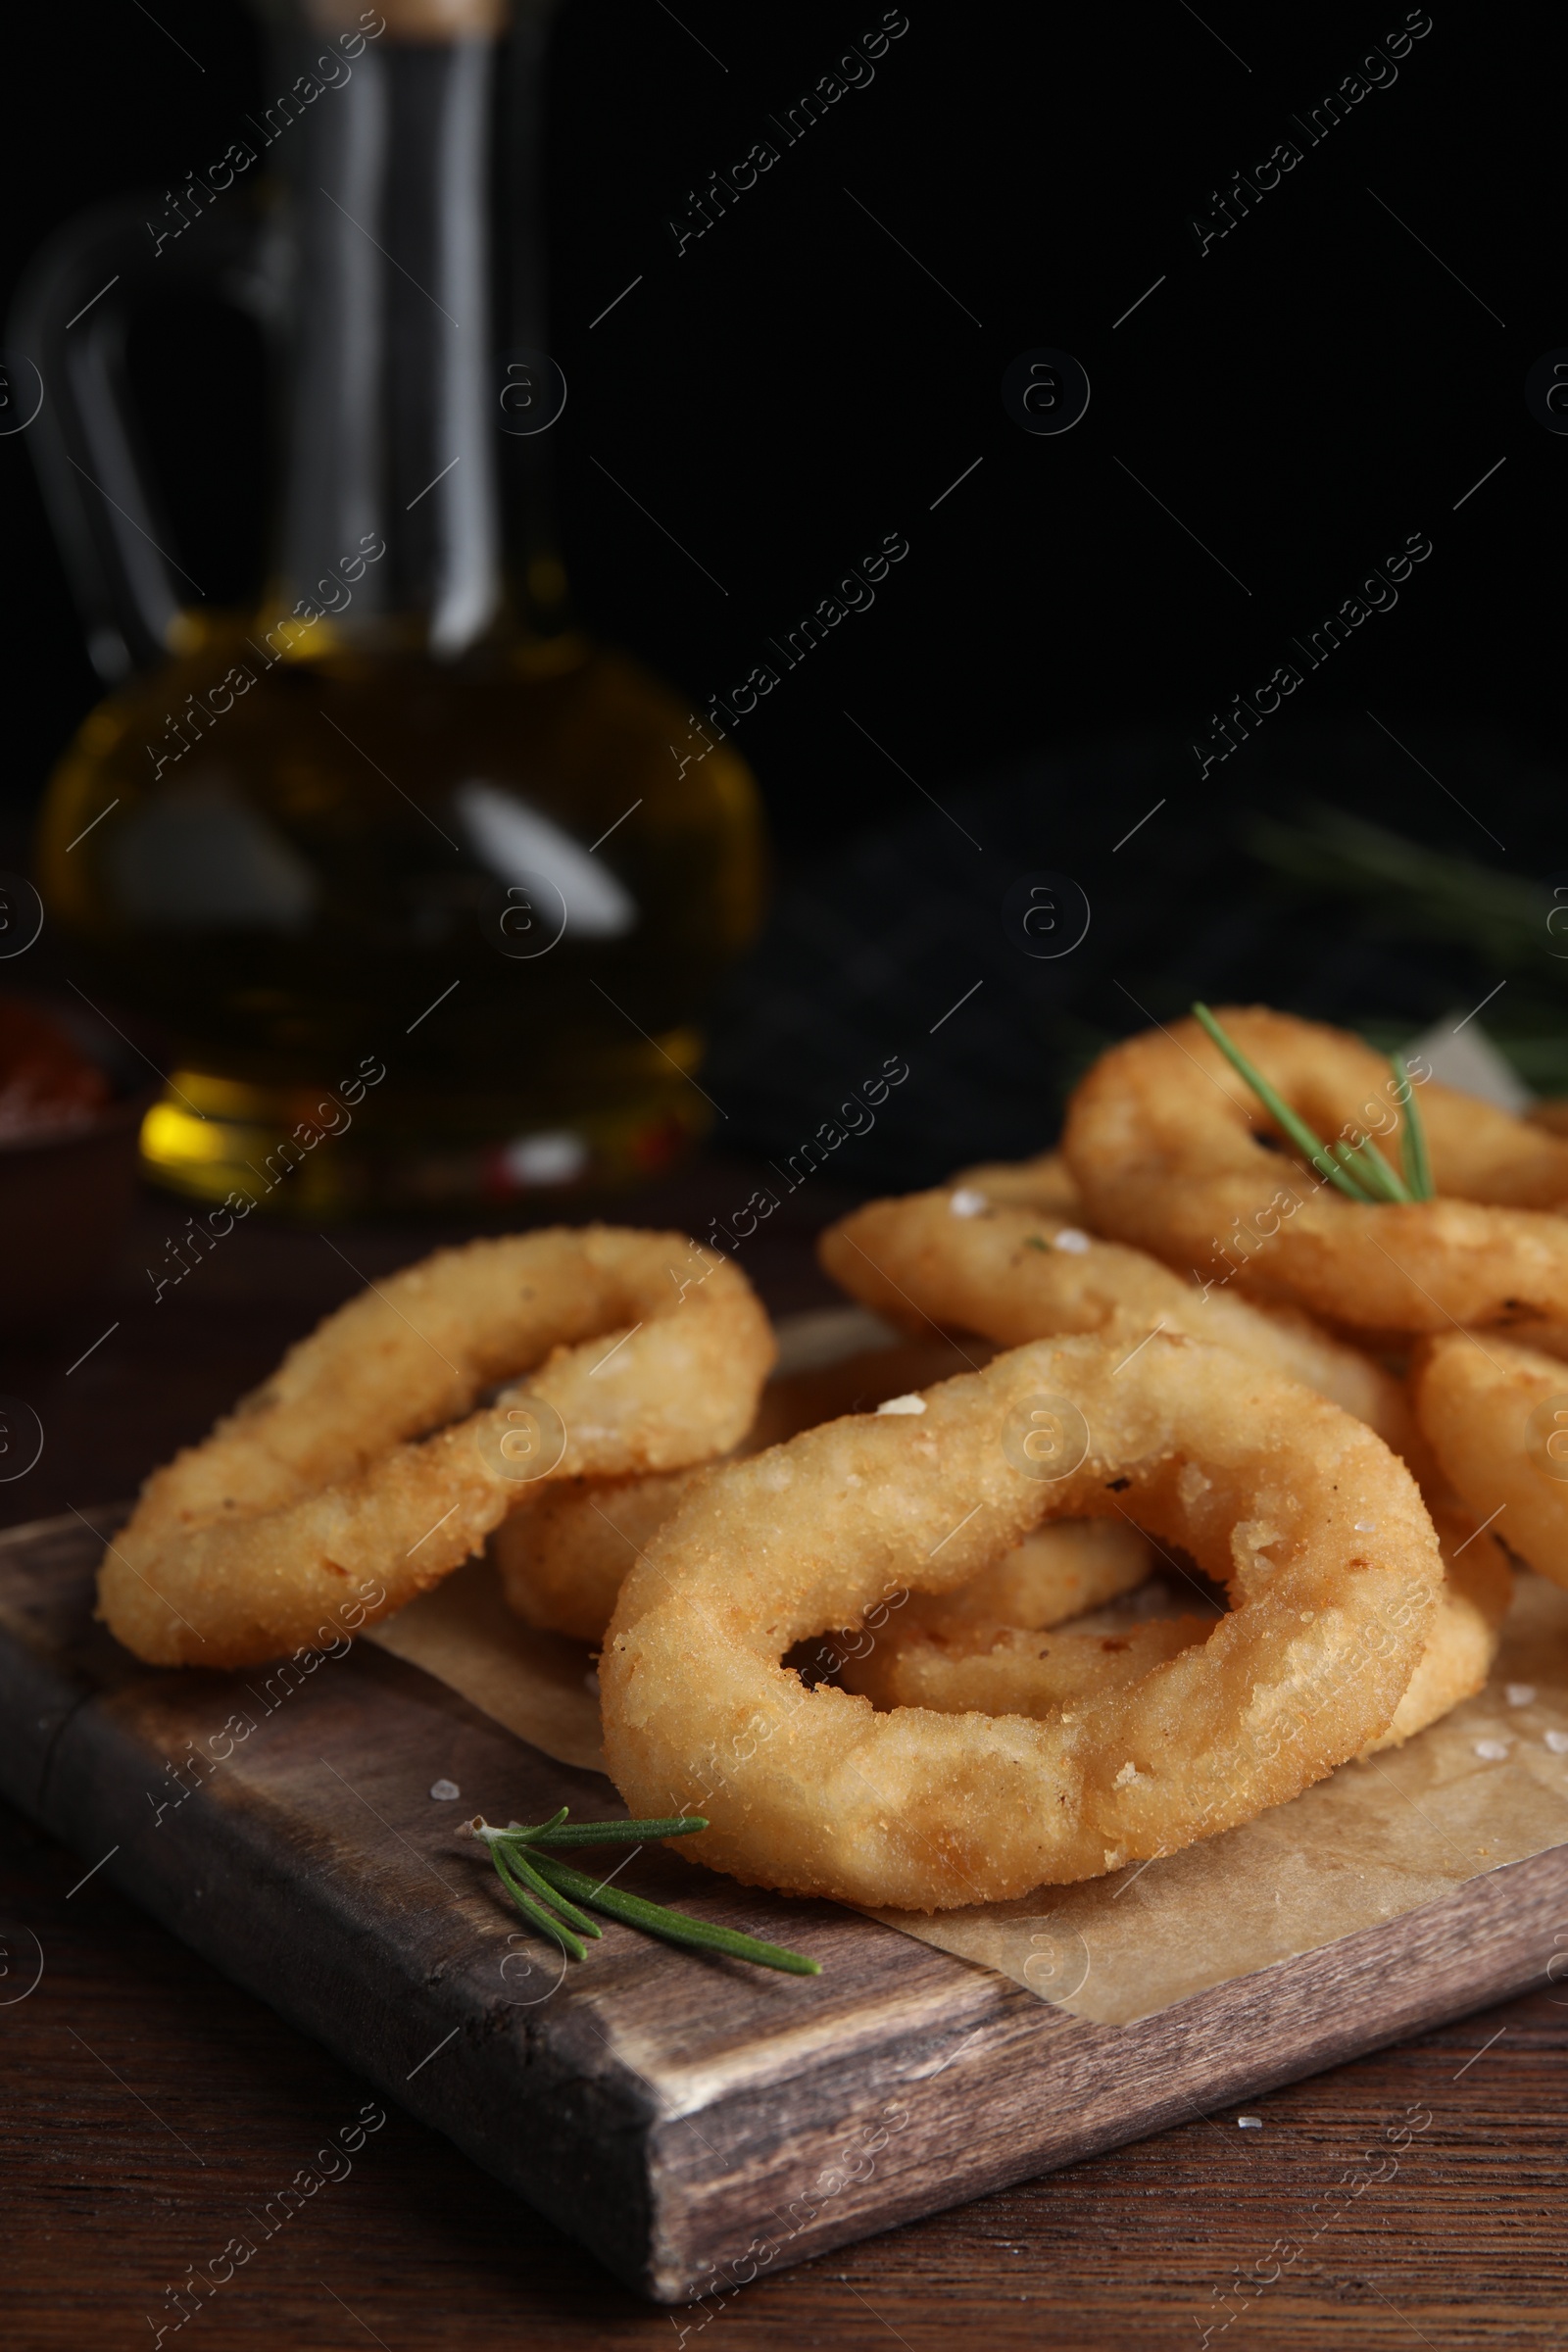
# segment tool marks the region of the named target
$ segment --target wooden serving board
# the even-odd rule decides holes
[[[1543,1850],[1388,1921],[1118,2026],[1075,2016],[1004,1977],[831,1905],[789,1902],[736,1886],[661,1849],[638,1853],[619,1883],[813,1953],[824,1974],[805,1981],[677,1953],[610,1923],[587,1962],[569,1969],[521,1931],[478,1846],[455,1834],[463,1817],[609,1816],[621,1810],[603,1777],[553,1762],[424,1673],[368,1644],[322,1662],[296,1687],[277,1670],[231,1676],[141,1668],[90,1617],[99,1540],[75,1515],[0,1536],[0,1788],[191,1945],[538,2207],[633,2287],[664,2303],[690,2299],[1234,2102],[1515,1991],[1537,1977],[1568,1901],[1568,1845]],[[431,1799],[438,1779],[458,1784],[459,1802]],[[221,1760],[177,1772],[196,1751]]]

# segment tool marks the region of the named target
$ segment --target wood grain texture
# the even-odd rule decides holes
[[[546,1956],[524,1936],[433,1783],[448,1778],[491,1817],[540,1819],[566,1802],[577,1816],[615,1809],[608,1783],[545,1759],[420,1672],[364,1645],[300,1679],[141,1669],[90,1620],[98,1539],[74,1516],[0,1538],[0,1788],[192,1945],[554,2220],[639,2292],[671,2303],[751,2283],[758,2275],[1256,2093],[1530,1982],[1568,1904],[1568,1847],[1494,1872],[1419,1910],[1120,2027],[1071,2016],[1011,1984],[829,1905],[792,1903],[710,1877],[662,1850],[634,1855],[618,1883],[812,1953],[825,1973],[808,1984],[725,1962],[687,1959],[614,1927],[579,1969]]]
[[[1264,2129],[1239,2132],[1234,2109],[1212,2109],[1148,2140],[834,2253],[693,2310],[659,2313],[618,2285],[546,2221],[397,2106],[343,2181],[316,2196],[171,2342],[217,2351],[279,2342],[330,2352],[380,2342],[391,2352],[558,2352],[688,2345],[714,2352],[906,2344],[914,2352],[952,2352],[956,2329],[976,2343],[1093,2352],[1195,2347],[1224,2314],[1213,2293],[1295,2234],[1391,2120],[1422,2106],[1434,2117],[1391,2180],[1368,2189],[1220,2339],[1227,2352],[1343,2352],[1399,2346],[1561,2348],[1568,2333],[1568,2197],[1560,2123],[1568,2098],[1568,2010],[1551,1987],[1248,2104]],[[5,2302],[9,2341],[31,2352],[148,2344],[169,2312],[165,2291],[217,2252],[369,2096],[367,2083],[172,1939],[99,1878],[68,1899],[84,1866],[7,1808],[0,1808],[0,2158],[6,2184]],[[35,1938],[46,1956],[42,1981],[24,2000],[13,1988],[33,1977]]]

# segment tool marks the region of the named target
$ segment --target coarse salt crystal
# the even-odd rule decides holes
[[[1484,1739],[1474,1742],[1474,1751],[1478,1757],[1488,1761],[1498,1761],[1505,1760],[1509,1751],[1506,1742],[1491,1739]]]
[[[1376,1520],[1362,1520],[1354,1523],[1354,1532],[1369,1533],[1376,1532],[1377,1524]]]
[[[983,1213],[989,1205],[988,1198],[982,1191],[961,1186],[950,1196],[950,1212],[959,1218],[972,1218]]]
[[[450,1779],[440,1778],[432,1784],[429,1792],[431,1798],[440,1801],[450,1801],[458,1799],[461,1794],[460,1787]]]
[[[1264,2129],[1262,2119],[1251,2116],[1242,2116],[1237,2119],[1239,2129],[1250,2130],[1259,2130]]]
[[[1505,1688],[1506,1700],[1510,1707],[1525,1707],[1534,1703],[1537,1696],[1536,1687],[1528,1684],[1518,1683],[1509,1683]]]
[[[1568,1733],[1553,1729],[1544,1733],[1544,1743],[1550,1751],[1557,1754],[1568,1754]]]
[[[878,1415],[922,1415],[926,1409],[925,1398],[912,1393],[885,1400],[876,1407]]]
[[[1091,1247],[1091,1237],[1079,1229],[1064,1226],[1054,1238],[1053,1246],[1058,1250],[1071,1254],[1086,1254]]]

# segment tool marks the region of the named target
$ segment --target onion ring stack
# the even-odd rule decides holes
[[[599,1642],[607,1758],[633,1811],[709,1817],[691,1850],[746,1882],[880,1908],[950,1909],[1099,1875],[1244,1823],[1347,1762],[1408,1739],[1486,1682],[1512,1584],[1503,1542],[1568,1586],[1568,1139],[1427,1081],[1420,1095],[1438,1197],[1428,1199],[1419,1154],[1387,1201],[1346,1198],[1302,1161],[1202,1026],[1191,1020],[1113,1048],[1074,1093],[1062,1152],[855,1211],[822,1236],[821,1261],[851,1295],[909,1335],[905,1344],[771,1383],[772,1328],[734,1264],[676,1236],[592,1225],[477,1243],[413,1266],[330,1315],[208,1440],[154,1475],[99,1572],[102,1616],[149,1663],[245,1666],[311,1642],[352,1596],[359,1624],[396,1610],[488,1543],[514,1608],[535,1625]],[[1222,1009],[1224,1031],[1315,1137],[1399,1134],[1409,1091],[1353,1036],[1261,1009]],[[1226,1610],[1163,1617],[1149,1582],[1154,1553],[1224,1588]],[[813,1638],[824,1644],[805,1677],[786,1661]]]
[[[1449,1572],[1425,1654],[1392,1725],[1373,1745],[1397,1744],[1484,1686],[1512,1589],[1501,1546],[1453,1506],[1453,1497],[1415,1426],[1402,1387],[1367,1355],[1336,1340],[1295,1308],[1256,1303],[1220,1289],[1200,1290],[1146,1253],[1098,1240],[1082,1228],[1017,1205],[995,1205],[980,1189],[983,1178],[1006,1191],[1004,1169],[970,1170],[955,1188],[870,1204],[827,1231],[818,1247],[824,1265],[863,1302],[889,1318],[962,1326],[1006,1344],[1065,1331],[1120,1332],[1129,1350],[1152,1329],[1186,1331],[1312,1389],[1372,1426],[1416,1470],[1433,1508]],[[1163,1619],[1097,1635],[1060,1635],[1045,1648],[1031,1636],[1059,1621],[1004,1605],[976,1607],[962,1627],[937,1627],[906,1613],[865,1658],[848,1663],[845,1683],[884,1706],[904,1704],[1033,1714],[1057,1704],[1079,1676],[1106,1686],[1201,1636],[1200,1621]],[[1027,1163],[1015,1197],[1036,1184],[1045,1162]]]

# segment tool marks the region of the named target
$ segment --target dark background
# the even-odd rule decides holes
[[[663,223],[881,9],[683,6],[680,23],[647,0],[565,0],[555,39],[548,180],[553,346],[571,387],[554,441],[568,568],[588,621],[702,696],[745,675],[761,643],[893,528],[912,543],[871,612],[853,619],[740,730],[791,862],[911,803],[911,785],[842,717],[846,707],[930,791],[1026,747],[1154,721],[1192,734],[1414,529],[1436,543],[1395,612],[1372,621],[1298,700],[1318,717],[1371,707],[1429,735],[1479,721],[1554,755],[1564,443],[1531,421],[1521,392],[1530,362],[1567,337],[1557,155],[1563,35],[1439,6],[1431,33],[1237,229],[1200,259],[1187,220],[1401,23],[1403,9],[1208,11],[1166,5],[1068,12],[912,8],[869,87],[852,93],[679,261]],[[257,26],[229,0],[159,0],[155,18],[120,0],[71,15],[18,11],[9,27],[14,139],[3,264],[6,286],[55,223],[108,193],[171,185],[220,152],[266,91]],[[264,407],[248,329],[207,311],[163,320],[138,354],[149,417],[192,571],[233,594],[259,567]],[[21,436],[3,443],[5,646],[15,682],[3,788],[24,807],[96,693]],[[1076,353],[1094,385],[1088,416],[1063,438],[1028,437],[1003,413],[999,381],[1009,359],[1040,344]],[[725,597],[621,498],[589,460],[605,464],[729,590]],[[843,193],[848,186],[942,283],[937,285]],[[592,333],[587,322],[640,270],[645,281]],[[1202,821],[1196,767],[1184,805],[1161,822]],[[1118,458],[1220,561],[1213,561],[1114,463]],[[1508,464],[1454,514],[1453,504],[1500,457]],[[1117,329],[1111,324],[1163,271],[1167,282]],[[977,457],[984,465],[932,514],[931,503]]]
[[[723,172],[882,10],[565,0],[554,36],[547,174],[552,346],[570,386],[552,443],[566,562],[582,616],[703,701],[740,680],[784,628],[891,530],[911,543],[867,612],[850,617],[736,731],[767,796],[784,887],[771,939],[720,1009],[714,1064],[731,1142],[787,1150],[863,1071],[915,1040],[927,1062],[861,1157],[863,1181],[936,1174],[958,1159],[1039,1143],[1063,1087],[1105,1039],[1207,994],[1252,996],[1396,1034],[1478,1002],[1507,965],[1452,918],[1414,947],[1361,898],[1284,895],[1248,848],[1254,817],[1324,801],[1391,825],[1408,842],[1536,884],[1568,864],[1556,711],[1565,439],[1534,422],[1522,395],[1530,364],[1568,339],[1556,157],[1564,34],[1442,9],[1396,70],[1316,147],[1293,124],[1407,20],[1404,9],[1188,9],[972,12],[922,5],[874,71],[679,259],[665,224],[714,167]],[[60,23],[28,12],[8,36],[37,166],[14,171],[3,231],[8,281],[56,222],[110,192],[164,189],[218,155],[270,89],[254,20],[228,0],[117,4]],[[161,311],[137,335],[132,363],[186,564],[221,599],[259,578],[268,492],[264,373],[250,327],[211,306]],[[13,845],[59,749],[98,695],[20,436],[0,442],[9,748],[0,787]],[[1373,617],[1206,783],[1187,747],[1414,532],[1434,543],[1390,612]],[[1071,873],[1096,908],[1090,947],[1061,965],[1028,962],[1004,942],[1004,892],[1035,868]],[[1041,345],[1076,354],[1094,388],[1083,421],[1060,438],[1025,434],[1000,398],[1006,364]],[[1201,258],[1188,221],[1287,136],[1303,160]],[[1487,1025],[1562,1031],[1544,931],[1533,982],[1519,971]],[[931,1027],[977,976],[991,982],[960,1021]],[[1526,1072],[1545,1092],[1568,1086],[1539,1051]]]

